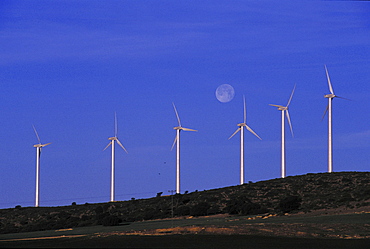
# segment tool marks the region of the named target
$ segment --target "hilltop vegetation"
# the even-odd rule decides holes
[[[370,172],[340,172],[338,173],[330,173],[310,174],[245,184],[240,186],[235,186],[171,196],[156,197],[145,199],[106,203],[75,205],[59,207],[20,207],[0,210],[0,233],[12,233],[100,225],[109,226],[138,221],[186,216],[201,216],[227,213],[232,215],[281,214],[292,212],[310,212],[314,210],[328,210],[342,207],[348,209],[370,206]]]

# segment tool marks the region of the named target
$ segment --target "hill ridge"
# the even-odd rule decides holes
[[[170,196],[161,196],[145,199],[89,204],[52,207],[22,207],[0,210],[0,233],[10,233],[71,228],[76,227],[100,225],[116,225],[129,222],[187,216],[201,216],[217,214],[246,215],[269,214],[278,214],[301,212],[307,213],[317,210],[331,210],[341,208],[352,209],[370,206],[370,172],[345,171],[347,172],[321,173],[312,173],[296,176],[289,176],[285,178],[278,178],[245,184]]]

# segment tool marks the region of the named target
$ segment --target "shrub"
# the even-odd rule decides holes
[[[217,205],[214,205],[210,207],[207,212],[208,212],[209,215],[217,214],[221,212],[220,209],[221,208]]]
[[[177,216],[183,216],[190,215],[190,207],[185,205],[183,205],[178,207],[174,210],[174,214]]]
[[[346,194],[343,194],[341,198],[339,200],[340,203],[343,203],[348,205],[348,202],[356,200],[348,193],[344,193]]]
[[[246,202],[241,208],[241,214],[244,215],[253,215],[262,213],[266,213],[267,211],[266,209],[262,209],[260,204],[251,202]]]
[[[122,223],[122,220],[116,216],[112,215],[110,215],[103,218],[102,223],[103,226],[118,226],[121,221]]]
[[[102,225],[103,223],[104,218],[108,217],[109,215],[109,213],[99,213],[101,214],[97,214],[96,217],[96,222],[98,225]]]
[[[279,204],[279,210],[284,213],[288,213],[299,209],[302,201],[301,197],[297,196],[289,196],[282,199]]]
[[[208,214],[208,212],[207,212],[210,207],[210,204],[206,202],[201,202],[197,204],[190,209],[190,215],[195,216],[203,216]]]
[[[99,206],[95,208],[95,211],[97,215],[101,214],[105,211],[104,210],[102,206]]]
[[[152,219],[161,218],[162,215],[161,210],[153,208],[146,208],[143,213],[143,218],[144,220],[148,220]]]
[[[184,205],[190,202],[191,200],[189,198],[186,198],[182,199],[182,204],[184,204]]]
[[[234,196],[228,203],[224,210],[226,212],[230,214],[247,215],[252,215],[256,214],[265,213],[268,211],[266,208],[262,208],[260,204],[256,203],[254,203],[244,195],[236,196]]]

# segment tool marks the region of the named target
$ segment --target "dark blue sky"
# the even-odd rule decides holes
[[[116,200],[151,197],[157,193],[175,189],[175,150],[170,151],[176,131],[177,120],[172,106],[175,102],[183,126],[199,130],[199,132],[181,132],[181,189],[191,191],[231,186],[239,184],[239,135],[227,140],[243,119],[243,94],[247,104],[247,123],[263,138],[262,142],[249,133],[245,133],[245,181],[255,181],[280,178],[280,112],[268,104],[286,104],[293,87],[297,84],[290,111],[295,137],[286,132],[287,176],[327,171],[327,119],[321,120],[328,100],[323,97],[329,92],[323,65],[327,65],[335,93],[351,100],[335,99],[333,105],[334,159],[334,171],[368,171],[370,159],[370,103],[370,23],[369,19],[370,3],[361,1],[112,1],[79,0],[75,1],[4,1],[0,3],[0,104],[1,108],[0,129],[0,186],[1,191],[0,208],[34,205],[35,187],[35,147],[37,141],[32,125],[36,127],[43,143],[53,142],[42,150],[40,206],[50,206],[109,201],[110,187],[110,150],[102,151],[114,134],[114,112],[117,112],[119,138],[130,154],[116,147]],[[216,87],[223,84],[231,84],[235,90],[235,97],[230,103],[220,103],[215,96]]]

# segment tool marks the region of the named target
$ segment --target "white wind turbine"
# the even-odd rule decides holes
[[[36,149],[36,186],[35,203],[35,207],[38,207],[39,205],[39,201],[40,183],[40,161],[41,151],[42,147],[44,147],[52,143],[43,144],[42,145],[38,134],[34,125],[33,128],[39,143],[34,145],[34,146]]]
[[[292,126],[288,109],[294,93],[296,85],[295,84],[287,104],[286,106],[279,105],[269,104],[271,106],[278,107],[278,110],[281,111],[281,159],[281,177],[285,179],[286,173],[285,146],[285,115],[287,119],[290,129],[293,138],[294,136]]]
[[[253,134],[258,138],[261,140],[262,140],[246,123],[246,107],[245,98],[243,95],[244,109],[244,122],[236,125],[240,127],[228,138],[230,139],[236,134],[240,131],[240,155],[240,183],[241,185],[244,184],[244,131],[243,127],[247,128],[245,129],[247,130]]]
[[[109,144],[105,147],[103,151],[107,149],[111,144],[112,146],[111,167],[111,191],[110,200],[112,203],[115,199],[115,176],[115,142],[117,142],[123,150],[127,153],[128,153],[124,146],[122,144],[119,140],[117,136],[118,129],[117,126],[117,121],[116,112],[115,115],[115,133],[114,137],[111,137],[107,139],[110,140]]]
[[[326,114],[327,111],[328,113],[328,171],[329,173],[333,172],[333,150],[332,131],[332,102],[333,98],[337,97],[340,98],[345,99],[347,98],[340,97],[334,94],[334,92],[330,79],[328,71],[326,65],[325,66],[326,76],[327,78],[329,89],[331,93],[329,94],[324,95],[325,98],[328,98],[328,104],[324,113],[323,117],[323,119]]]
[[[177,147],[176,154],[176,193],[179,194],[180,192],[180,132],[181,130],[188,131],[198,131],[196,130],[182,127],[181,124],[179,116],[175,106],[172,102],[178,122],[178,124],[179,126],[173,128],[176,130],[176,136],[173,144],[171,148],[171,150],[172,150],[176,142]]]

